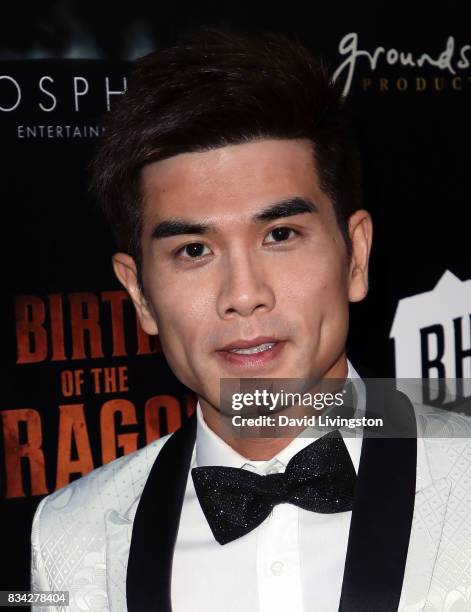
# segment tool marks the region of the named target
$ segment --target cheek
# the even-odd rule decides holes
[[[204,333],[205,323],[208,318],[208,310],[212,301],[204,286],[187,283],[176,283],[174,279],[166,285],[162,282],[159,287],[154,287],[151,296],[154,314],[157,321],[162,347],[169,360],[175,358],[179,360],[191,358],[197,338]]]
[[[187,308],[187,301],[182,299],[180,295],[171,295],[167,294],[162,299],[154,301],[154,310],[158,323],[160,343],[168,365],[178,379],[193,389],[192,360],[194,353],[192,349],[196,342],[194,337],[198,327],[191,315],[191,308]]]
[[[279,288],[279,297],[284,306],[294,313],[299,312],[310,313],[309,318],[314,321],[318,321],[322,317],[332,317],[348,308],[348,269],[342,255],[330,249],[326,248],[319,252],[311,252],[303,256],[302,260],[293,261],[280,283]]]

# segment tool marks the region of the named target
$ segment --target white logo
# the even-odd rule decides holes
[[[471,378],[471,279],[463,282],[447,269],[440,279],[433,290],[402,299],[398,303],[390,335],[395,341],[396,378]]]

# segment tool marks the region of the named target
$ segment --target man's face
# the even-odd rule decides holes
[[[348,302],[362,299],[367,292],[367,265],[371,228],[369,216],[364,210],[351,221],[354,255],[349,263],[345,242],[338,226],[331,201],[320,189],[311,143],[306,140],[262,140],[203,152],[183,154],[146,166],[141,174],[144,199],[142,242],[143,262],[142,275],[145,297],[139,292],[133,261],[123,253],[115,255],[115,270],[134,299],[144,330],[151,334],[158,333],[168,363],[178,378],[212,406],[219,406],[220,378],[274,377],[278,378],[341,377],[346,375],[345,344],[348,326]]]

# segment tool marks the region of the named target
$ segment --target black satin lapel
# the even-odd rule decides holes
[[[152,467],[142,493],[134,520],[126,580],[127,607],[129,612],[171,612],[171,600],[170,591],[173,554],[196,434],[196,417],[194,413],[183,426],[173,434],[161,449]]]
[[[397,612],[402,588],[415,500],[417,445],[417,430],[413,407],[406,396],[394,391],[386,394],[368,380],[367,389],[367,416],[383,416],[399,434],[410,436],[381,439],[365,436],[363,442],[350,530],[339,612]]]

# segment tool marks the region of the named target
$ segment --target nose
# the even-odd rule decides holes
[[[221,286],[217,301],[217,309],[219,316],[223,319],[230,319],[240,317],[248,317],[255,313],[273,310],[275,303],[275,294],[270,282],[271,275],[267,274],[265,267],[255,261],[255,256],[246,251],[233,254],[223,265]]]

